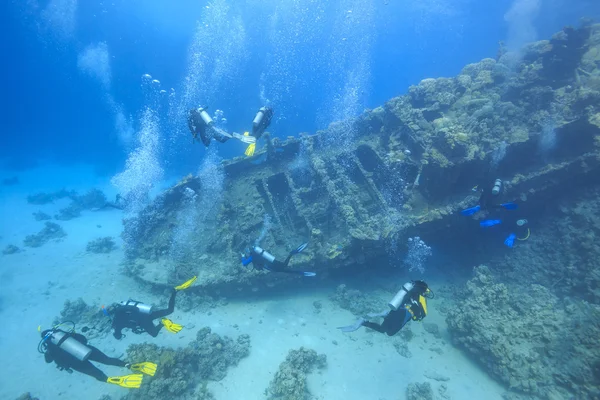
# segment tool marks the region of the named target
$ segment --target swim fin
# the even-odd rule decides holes
[[[141,362],[143,363],[138,363],[130,365],[129,368],[133,371],[137,371],[150,376],[154,376],[156,372],[157,368],[157,364],[150,362]]]
[[[290,253],[294,254],[297,254],[301,252],[308,246],[308,242],[302,244],[297,248]]]
[[[253,156],[255,152],[256,146],[256,144],[255,143],[251,143],[247,148],[244,154],[249,157]]]
[[[513,202],[508,202],[510,203],[506,203],[500,204],[500,206],[507,210],[514,210],[518,208],[518,206],[517,204]]]
[[[501,220],[482,220],[484,221],[480,221],[480,226],[483,227],[490,227],[496,225],[501,224]]]
[[[107,383],[115,384],[127,388],[138,388],[141,386],[143,378],[143,374],[131,374],[129,375],[113,377],[109,377],[107,380]]]
[[[183,326],[172,322],[171,320],[164,318],[161,321],[164,326],[168,331],[172,333],[176,333],[180,332],[183,328]]]
[[[310,277],[316,276],[316,273],[314,272],[302,272],[303,276]]]
[[[175,287],[175,290],[183,290],[188,288],[197,280],[197,276],[192,277],[192,278],[180,285]]]
[[[478,206],[471,207],[461,211],[460,213],[465,216],[469,216],[474,214],[481,209],[480,205],[476,205]]]
[[[343,332],[353,332],[359,329],[363,324],[363,323],[367,321],[363,318],[360,318],[355,324],[347,326],[341,327],[336,328],[339,329]]]

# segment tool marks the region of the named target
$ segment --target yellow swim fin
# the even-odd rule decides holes
[[[175,290],[183,290],[188,288],[197,280],[197,276],[192,277],[192,278],[180,285],[175,287]]]
[[[255,151],[256,145],[257,144],[253,143],[248,146],[245,152],[245,155],[249,157],[253,156]]]
[[[164,318],[163,318],[161,322],[168,331],[172,333],[176,333],[180,332],[183,328],[183,326],[172,322],[171,320]]]
[[[131,374],[129,375],[113,377],[109,377],[107,380],[107,383],[115,384],[127,388],[138,388],[141,386],[143,378],[143,374]]]
[[[141,362],[143,363],[138,363],[130,365],[129,368],[133,371],[137,371],[150,376],[154,376],[156,372],[157,368],[157,364],[150,362]]]
[[[253,156],[256,148],[256,143],[251,143],[247,148],[245,152],[245,155],[249,157]],[[250,136],[249,132],[244,132],[244,136]]]

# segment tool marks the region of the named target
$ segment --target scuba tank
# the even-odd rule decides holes
[[[206,108],[200,107],[197,110],[204,123],[208,126],[211,126],[213,123],[213,121],[209,114],[207,113]]]
[[[66,352],[81,361],[87,361],[90,356],[92,352],[92,349],[80,342],[70,336],[70,334],[61,330],[55,330],[50,333],[48,340],[62,350]]]
[[[260,247],[258,246],[254,246],[253,249],[254,252],[258,255],[262,257],[262,258],[270,263],[272,263],[275,261],[275,257],[271,254],[266,251]]]
[[[492,193],[493,195],[497,195],[501,192],[502,188],[502,182],[500,179],[496,179],[494,185],[492,189]]]
[[[260,137],[264,131],[270,124],[273,113],[272,109],[268,107],[261,107],[257,113],[252,123],[253,129],[253,136]]]
[[[150,305],[133,300],[129,299],[130,300],[119,302],[123,306],[133,306],[138,309],[139,312],[143,314],[150,314],[152,311],[152,305]]]
[[[405,296],[412,290],[414,286],[413,282],[406,282],[394,297],[388,304],[391,309],[395,311],[401,306]]]

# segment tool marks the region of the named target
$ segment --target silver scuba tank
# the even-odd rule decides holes
[[[406,294],[412,290],[414,286],[415,285],[411,282],[406,282],[394,297],[388,304],[391,309],[395,311],[396,310],[400,307]]]
[[[87,361],[93,351],[87,346],[73,338],[68,336],[66,332],[58,330],[53,332],[50,337],[50,341],[64,351],[81,361]]]
[[[492,189],[492,194],[494,195],[498,195],[502,189],[502,180],[498,179],[496,179],[494,185]]]
[[[199,112],[202,119],[207,126],[211,126],[213,123],[213,121],[209,114],[208,114],[204,108],[200,107],[199,109],[198,107],[198,112]]]
[[[261,256],[264,259],[270,263],[272,263],[275,261],[275,257],[271,254],[266,251],[260,247],[258,246],[254,246],[253,248],[254,252]]]
[[[265,113],[267,109],[266,107],[261,107],[257,113],[253,121],[253,128],[256,129],[259,127],[264,117]]]
[[[133,306],[137,308],[142,314],[150,314],[152,311],[152,305],[150,305],[133,300],[130,299],[126,301],[122,301],[120,304],[124,306]]]

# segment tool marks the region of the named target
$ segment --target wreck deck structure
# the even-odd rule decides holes
[[[454,78],[427,79],[378,108],[366,111],[354,121],[333,124],[326,130],[283,140],[266,137],[266,145],[251,158],[240,157],[221,162],[225,176],[222,188],[216,192],[199,177],[189,176],[163,194],[136,218],[125,221],[129,272],[143,280],[158,285],[180,281],[192,274],[198,275],[200,287],[250,287],[295,278],[244,269],[239,265],[240,252],[258,238],[268,214],[272,223],[260,245],[282,258],[297,245],[308,240],[309,248],[293,258],[291,268],[316,271],[323,276],[332,270],[367,263],[369,259],[386,256],[394,245],[404,246],[408,237],[447,231],[462,218],[458,211],[477,203],[479,195],[471,190],[475,185],[491,184],[496,177],[504,181],[506,195],[524,204],[541,203],[578,185],[599,181],[600,145],[600,25],[589,25],[578,29],[566,28],[550,39],[528,45],[518,54],[500,52],[498,58],[468,65]],[[191,231],[179,236],[185,218],[191,218]],[[184,254],[173,255],[174,242],[179,241]]]

